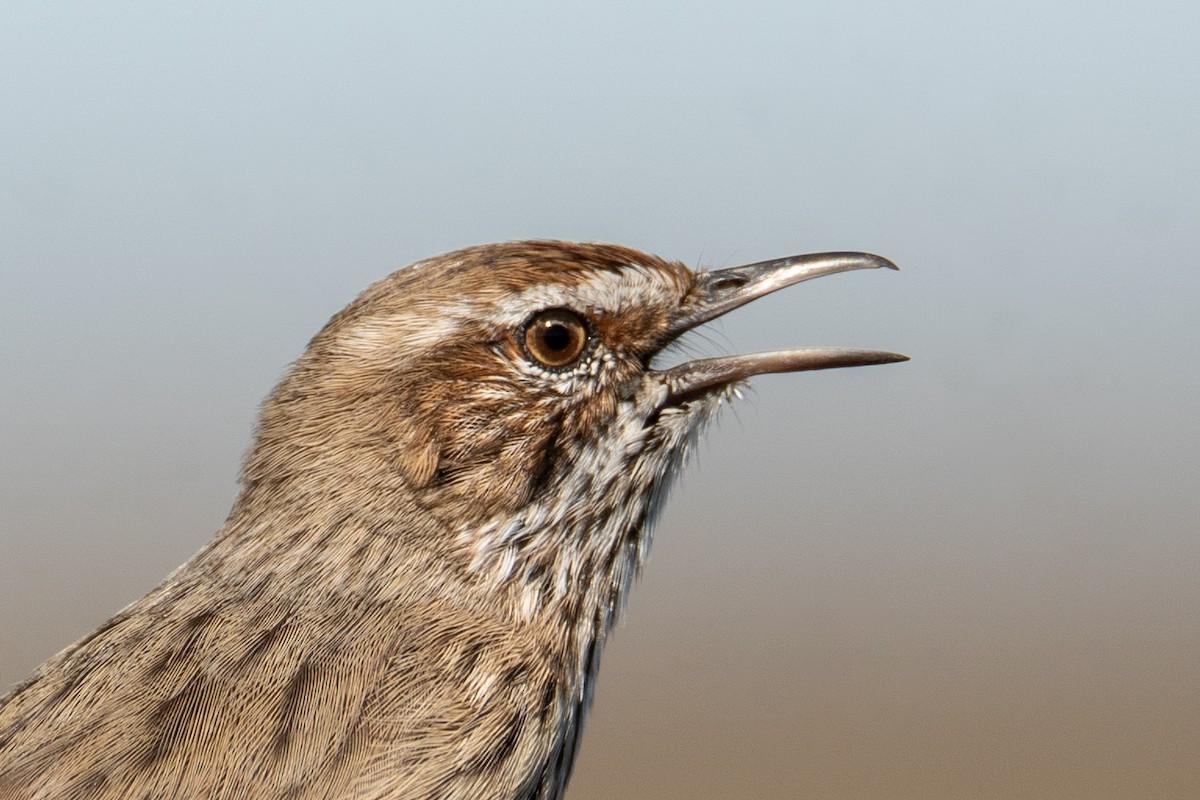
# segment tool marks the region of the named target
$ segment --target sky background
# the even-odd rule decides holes
[[[146,590],[203,544],[225,517],[259,402],[324,321],[370,282],[413,260],[472,243],[530,237],[617,241],[695,265],[726,266],[811,250],[862,249],[894,258],[901,273],[853,272],[794,287],[723,319],[695,347],[706,354],[798,345],[865,346],[910,353],[907,365],[758,378],[752,396],[716,425],[667,506],[644,577],[608,650],[569,798],[1194,798],[1200,795],[1200,258],[1200,4],[1159,2],[812,2],[796,3],[4,3],[0,41],[0,685],[11,684]]]

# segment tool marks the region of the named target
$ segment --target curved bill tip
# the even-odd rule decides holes
[[[699,273],[697,284],[697,294],[690,307],[684,309],[679,318],[674,321],[669,332],[673,336],[720,316],[755,299],[793,284],[819,277],[852,270],[884,268],[897,271],[899,267],[893,262],[877,254],[858,252],[829,252],[789,256],[720,270]]]

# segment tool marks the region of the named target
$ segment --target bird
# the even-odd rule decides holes
[[[714,270],[696,269],[619,245],[533,239],[469,247],[414,263],[372,284],[321,329],[264,402],[230,515],[206,545],[155,588],[47,662],[0,700],[0,800],[230,799],[271,800],[552,800],[563,796],[593,693],[602,648],[643,562],[668,488],[710,420],[753,375],[904,361],[904,355],[874,350],[807,348],[701,358],[662,368],[654,360],[685,333],[760,296],[804,280],[850,270],[896,266],[878,255],[846,252],[809,254]]]

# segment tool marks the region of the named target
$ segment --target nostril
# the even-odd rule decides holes
[[[714,281],[711,288],[715,291],[725,291],[743,287],[748,281],[746,277],[730,275],[728,276],[723,276]]]

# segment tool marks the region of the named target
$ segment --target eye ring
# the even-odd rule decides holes
[[[521,339],[527,355],[539,365],[552,369],[563,369],[575,363],[583,353],[590,339],[590,328],[585,319],[569,309],[555,308],[535,313],[526,324]]]

